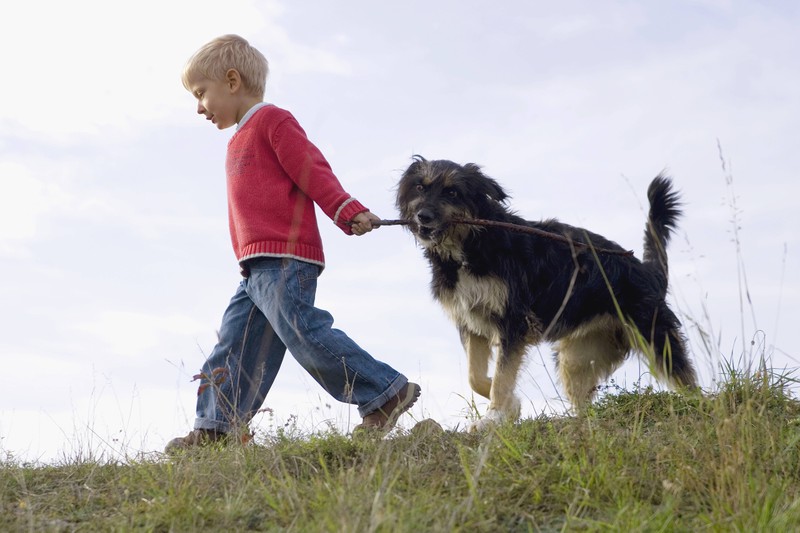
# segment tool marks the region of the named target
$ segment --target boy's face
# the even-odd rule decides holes
[[[189,89],[198,102],[197,113],[203,115],[221,130],[236,125],[241,117],[240,112],[241,103],[237,93],[241,93],[239,85],[231,84],[229,80],[213,80],[200,77],[190,80]]]

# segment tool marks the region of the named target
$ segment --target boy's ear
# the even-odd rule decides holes
[[[235,69],[231,68],[226,73],[226,81],[228,85],[231,92],[235,92],[241,87],[242,83],[241,76],[239,72]]]

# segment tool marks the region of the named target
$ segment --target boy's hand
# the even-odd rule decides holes
[[[350,222],[353,234],[359,236],[369,232],[373,229],[379,227],[378,225],[373,225],[371,221],[378,221],[381,219],[369,211],[358,213]]]

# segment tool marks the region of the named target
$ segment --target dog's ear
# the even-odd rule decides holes
[[[471,184],[477,192],[485,195],[498,202],[504,202],[510,197],[496,180],[485,175],[477,164],[472,163],[468,163],[463,167],[466,173],[470,178]]]

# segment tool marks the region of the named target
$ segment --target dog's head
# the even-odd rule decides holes
[[[471,163],[462,165],[446,160],[437,160],[429,161],[420,156],[414,156],[414,160],[400,179],[397,190],[396,205],[402,217],[409,221],[409,228],[423,246],[430,247],[440,244],[445,240],[465,233],[452,231],[454,220],[462,219],[491,218],[491,214],[501,208],[500,204],[508,198],[507,194],[497,182],[482,173],[479,166]]]

